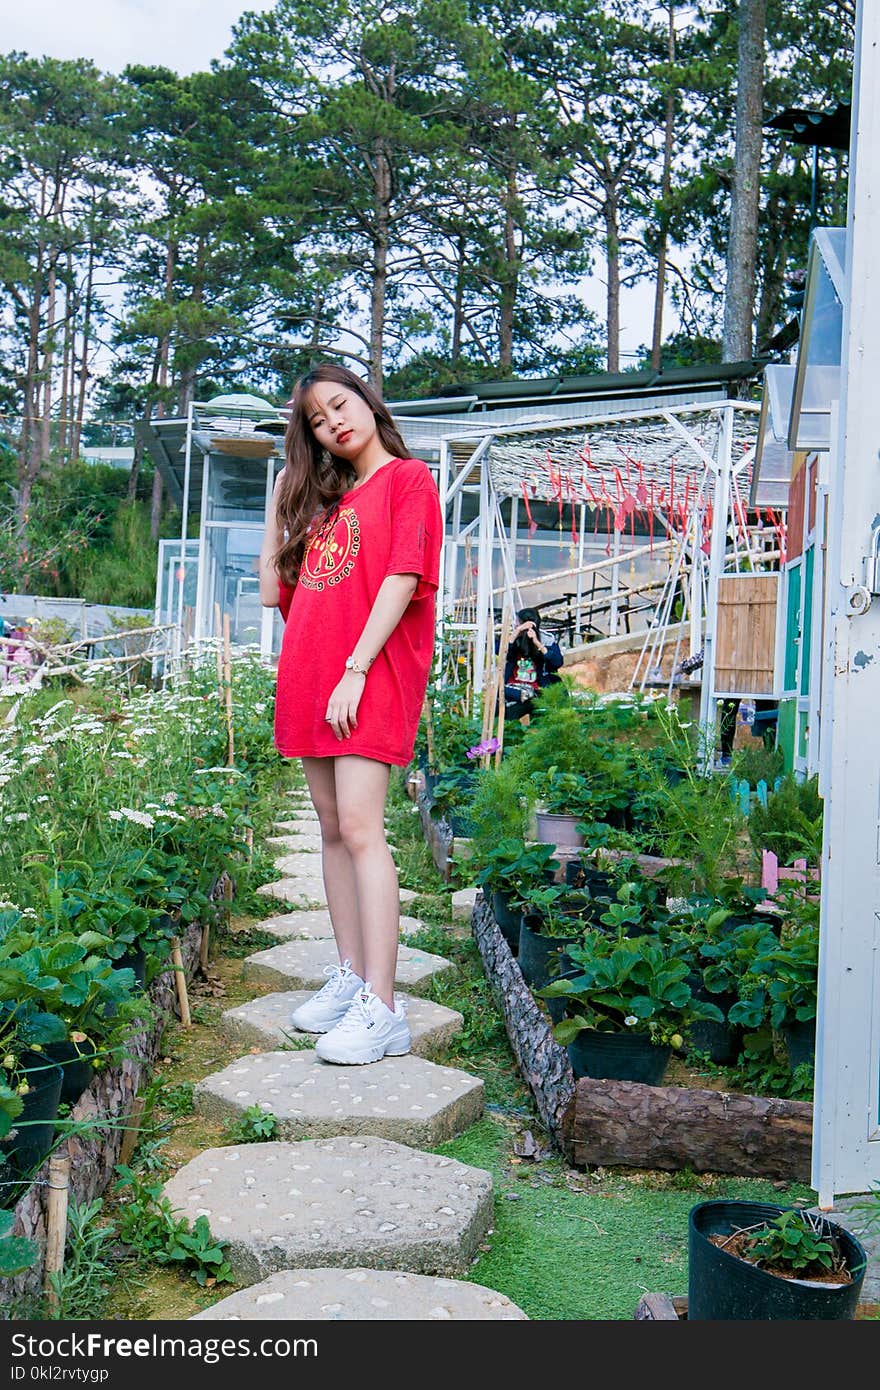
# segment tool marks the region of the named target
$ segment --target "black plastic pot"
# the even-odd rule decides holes
[[[610,876],[578,860],[569,860],[565,866],[565,881],[568,886],[578,888],[588,893],[593,897],[614,897],[613,881]]]
[[[491,896],[492,911],[496,922],[515,957],[518,953],[521,912],[510,910],[507,897],[502,890],[495,890]]]
[[[141,989],[145,988],[146,978],[146,952],[142,950],[130,950],[113,962],[115,969],[129,968],[133,970],[136,983]]]
[[[518,961],[525,981],[533,989],[541,989],[554,978],[549,969],[551,961],[566,947],[572,944],[575,938],[567,937],[552,937],[535,930],[542,919],[522,914],[520,926],[518,956]]]
[[[667,1068],[672,1050],[669,1045],[654,1045],[647,1034],[631,1032],[602,1032],[585,1029],[580,1032],[567,1049],[572,1068],[576,1077],[584,1076],[640,1082],[650,1085],[660,1085]]]
[[[446,813],[445,817],[453,835],[462,838],[468,838],[472,836],[474,828],[472,819],[465,811],[451,810]]]
[[[8,1181],[28,1174],[38,1167],[52,1146],[55,1128],[54,1123],[60,1102],[63,1074],[62,1067],[41,1053],[22,1052],[19,1058],[29,1090],[23,1098],[23,1108],[13,1123],[13,1133],[0,1141],[0,1181]],[[0,1200],[5,1205],[14,1188],[0,1188]]]
[[[854,1318],[867,1264],[865,1248],[848,1230],[826,1220],[824,1224],[839,1241],[853,1282],[845,1285],[810,1284],[777,1276],[712,1244],[711,1235],[728,1236],[738,1229],[757,1225],[793,1208],[753,1202],[718,1200],[698,1204],[690,1210],[688,1246],[689,1255],[688,1320],[825,1320]]]
[[[737,1002],[737,996],[732,994],[713,994],[705,988],[699,976],[689,976],[688,980],[694,999],[715,1004],[725,1014],[725,1020],[721,1022],[714,1020],[698,1020],[691,1024],[689,1030],[690,1045],[694,1050],[707,1055],[715,1065],[730,1065],[736,1061],[742,1048],[742,1028],[727,1022],[727,1016],[731,1007]]]
[[[780,1030],[789,1064],[792,1071],[799,1065],[804,1064],[815,1065],[816,1018],[804,1021],[795,1021],[783,1025]]]
[[[74,1105],[90,1083],[95,1071],[92,1061],[96,1050],[90,1040],[79,1045],[72,1040],[44,1045],[44,1055],[62,1067],[63,1078],[59,1102]]]

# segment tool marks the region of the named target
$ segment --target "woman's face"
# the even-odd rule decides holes
[[[375,418],[368,404],[357,391],[339,383],[330,381],[319,381],[312,388],[304,405],[306,420],[318,443],[333,455],[348,460],[356,458],[375,435],[377,430]]]

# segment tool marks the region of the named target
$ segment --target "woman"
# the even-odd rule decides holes
[[[511,637],[505,665],[505,699],[507,703],[506,716],[519,719],[534,712],[533,699],[539,689],[560,679],[556,673],[563,663],[563,655],[556,641],[543,642],[540,632],[540,612],[534,608],[524,608],[517,613],[518,624]]]
[[[321,365],[302,378],[295,387],[286,437],[286,463],[276,482],[260,559],[260,593],[263,606],[279,606],[286,621],[277,679],[275,742],[283,756],[300,758],[321,829],[323,879],[341,965],[332,967],[327,985],[291,1015],[294,1027],[321,1034],[315,1052],[326,1061],[358,1064],[409,1051],[410,1035],[402,1007],[393,997],[399,933],[399,889],[395,866],[385,838],[384,811],[391,767],[410,763],[433,655],[436,594],[443,526],[437,487],[425,462],[411,458],[386,406],[368,384],[343,367]]]

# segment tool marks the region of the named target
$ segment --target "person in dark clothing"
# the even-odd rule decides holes
[[[560,679],[557,673],[563,662],[563,655],[555,639],[544,643],[540,631],[540,612],[534,608],[524,608],[517,613],[518,625],[514,630],[508,647],[504,673],[505,685],[506,716],[519,719],[534,712],[533,700],[537,690]]]

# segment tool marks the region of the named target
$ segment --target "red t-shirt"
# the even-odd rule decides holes
[[[437,486],[427,465],[419,459],[393,459],[343,496],[331,525],[317,529],[308,545],[296,587],[281,585],[280,608],[286,623],[278,668],[275,719],[275,746],[286,757],[330,757],[355,754],[402,767],[410,763],[434,651],[435,613],[443,524]],[[420,579],[409,605],[369,670],[357,713],[357,729],[339,741],[325,718],[330,695],[345,673],[345,660],[355,649],[385,576],[400,573],[416,573]]]

